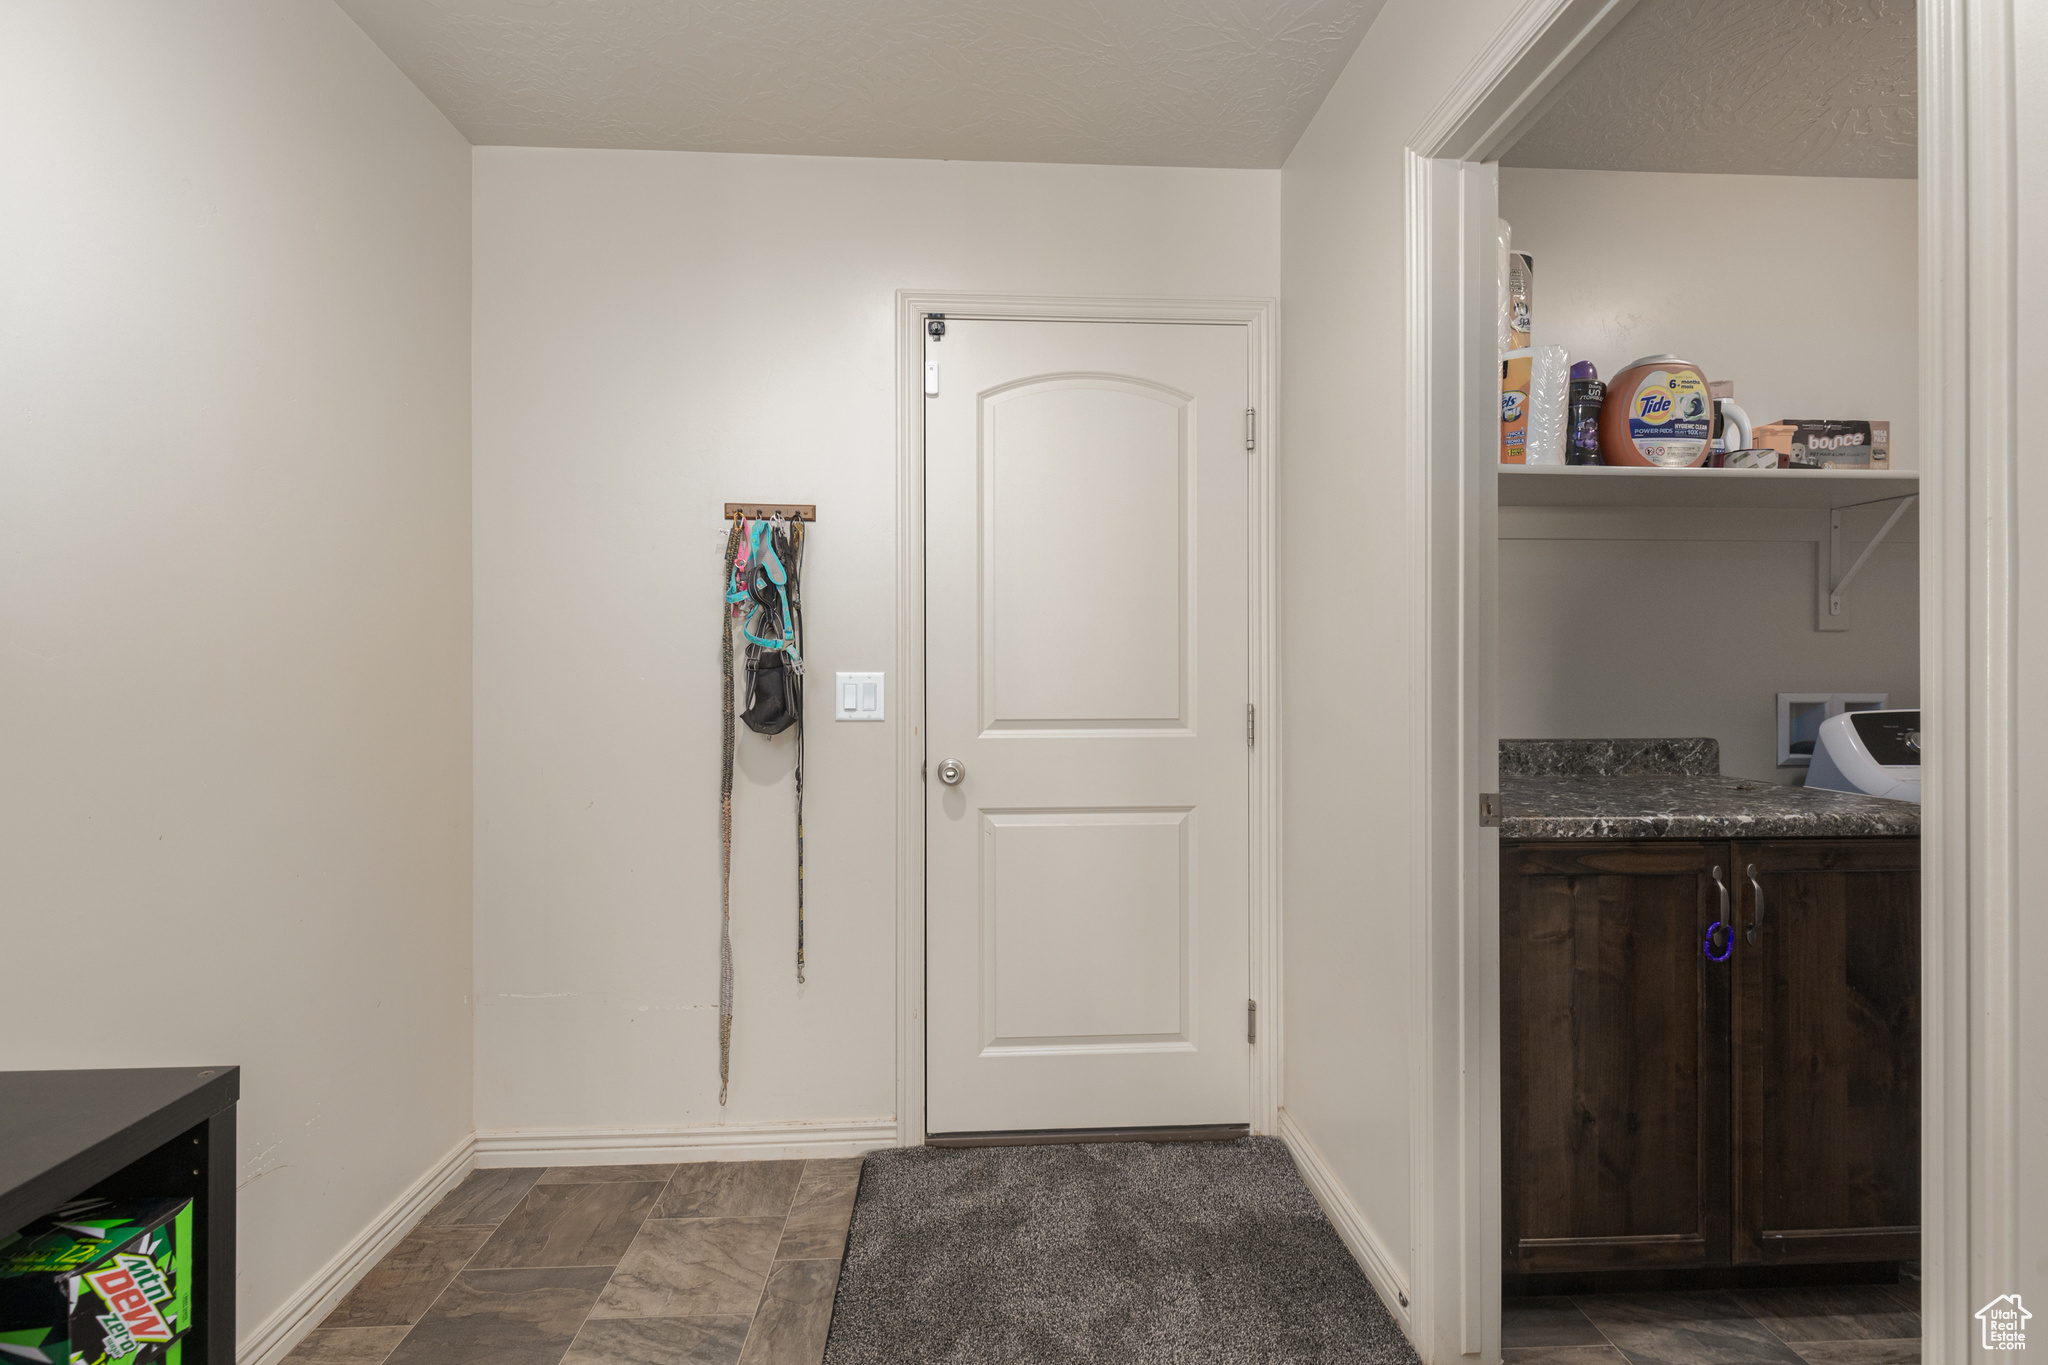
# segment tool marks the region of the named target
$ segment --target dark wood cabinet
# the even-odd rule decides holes
[[[1735,845],[1739,917],[1744,932],[1733,958],[1734,1262],[1793,1263],[1912,1258],[1918,1256],[1919,1160],[1919,853],[1915,840],[1795,841]]]
[[[1504,1270],[1517,1274],[1906,1259],[1918,1254],[1918,849],[1913,839],[1772,842],[1602,841],[1503,845],[1501,893],[1501,1013]],[[1737,925],[1728,960],[1715,963],[1701,949],[1715,920]]]
[[[1728,969],[1701,956],[1700,940],[1720,911],[1720,887],[1728,882],[1728,851],[1694,843],[1585,843],[1526,846],[1505,851],[1501,886],[1503,1143],[1507,1269],[1513,1273],[1644,1267],[1679,1268],[1725,1263],[1729,1254]]]

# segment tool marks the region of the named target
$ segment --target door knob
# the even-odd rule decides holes
[[[942,782],[950,786],[959,784],[965,776],[965,765],[958,760],[949,758],[941,762],[938,768],[938,774]]]

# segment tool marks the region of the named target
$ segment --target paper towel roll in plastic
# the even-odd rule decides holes
[[[1525,462],[1530,465],[1564,465],[1570,363],[1566,348],[1555,345],[1535,347],[1531,363],[1529,420]]]

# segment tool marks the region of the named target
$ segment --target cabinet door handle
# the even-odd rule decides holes
[[[1754,917],[1746,935],[1748,942],[1753,945],[1757,943],[1763,925],[1765,912],[1765,901],[1764,892],[1759,880],[1756,866],[1750,863],[1746,869],[1747,877],[1752,888],[1754,899]]]
[[[1720,905],[1720,916],[1710,925],[1702,942],[1702,953],[1709,961],[1725,963],[1732,954],[1735,927],[1730,918],[1730,900],[1729,889],[1720,866],[1711,867],[1710,875],[1718,890]],[[1719,948],[1716,952],[1716,934],[1720,934]]]

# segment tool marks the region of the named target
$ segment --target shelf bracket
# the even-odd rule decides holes
[[[1850,583],[1903,517],[1917,503],[1917,495],[1904,495],[1892,513],[1845,572],[1842,568],[1842,513],[1852,506],[1865,506],[1874,504],[1855,504],[1831,509],[1827,514],[1829,523],[1826,562],[1818,577],[1817,629],[1821,631],[1848,631],[1849,625],[1844,595]]]

